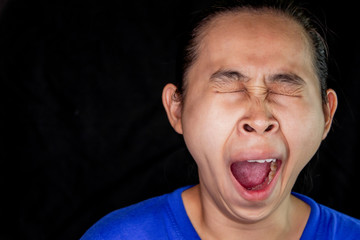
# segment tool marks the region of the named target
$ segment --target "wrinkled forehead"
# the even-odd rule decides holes
[[[222,54],[226,54],[229,59],[240,54],[259,54],[259,57],[266,56],[275,55],[281,52],[291,55],[295,58],[290,61],[302,61],[311,72],[315,73],[313,51],[310,38],[306,33],[303,27],[295,20],[283,13],[277,12],[274,10],[242,10],[233,12],[221,13],[207,20],[198,30],[198,35],[196,36],[197,48],[197,56],[193,67],[196,67],[196,61],[207,61],[210,59],[216,58]]]

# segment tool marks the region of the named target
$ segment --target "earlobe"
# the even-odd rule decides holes
[[[324,106],[325,123],[325,127],[323,137],[323,139],[325,139],[331,127],[332,121],[337,108],[338,102],[337,96],[334,90],[332,89],[328,89],[327,92],[327,102]]]
[[[181,134],[183,133],[182,129],[181,114],[182,103],[180,99],[176,97],[176,91],[177,89],[175,85],[171,84],[167,84],[163,89],[162,98],[163,105],[165,109],[170,123],[174,129],[177,133]]]

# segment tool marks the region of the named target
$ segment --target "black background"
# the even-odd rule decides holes
[[[168,82],[173,82],[175,77],[176,38],[183,22],[187,21],[189,13],[208,5],[210,1],[126,1],[69,1],[10,0],[1,2],[0,37],[0,92],[1,100],[0,164],[1,222],[0,239],[77,239],[98,219],[111,211],[147,198],[171,191],[180,186],[196,183],[196,170],[181,138],[170,127],[161,103],[162,87]],[[360,208],[357,200],[359,187],[359,159],[356,152],[360,147],[358,135],[359,109],[359,75],[358,16],[357,7],[348,1],[313,1],[309,6],[326,25],[330,52],[330,85],[337,91],[340,102],[333,129],[320,149],[318,161],[314,158],[313,189],[300,180],[294,189],[307,194],[319,202],[360,219]]]

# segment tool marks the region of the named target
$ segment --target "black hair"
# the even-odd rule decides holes
[[[177,100],[182,101],[186,94],[186,90],[187,74],[189,69],[196,60],[198,53],[198,48],[200,36],[204,29],[213,19],[222,14],[235,13],[243,10],[260,12],[265,11],[271,11],[289,18],[295,21],[302,26],[312,45],[313,53],[313,63],[321,88],[321,95],[323,103],[327,102],[326,92],[327,88],[328,68],[328,52],[326,42],[320,33],[323,33],[321,26],[315,17],[306,9],[293,1],[279,0],[234,0],[230,1],[222,1],[205,10],[198,12],[180,38],[179,43],[179,48],[177,56],[177,66],[176,81],[177,91],[175,96]]]

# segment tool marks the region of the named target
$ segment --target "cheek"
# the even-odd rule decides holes
[[[232,131],[234,124],[234,118],[226,112],[230,112],[226,108],[213,98],[204,96],[200,99],[191,99],[191,104],[184,105],[184,109],[182,117],[183,135],[187,146],[194,159],[199,163],[202,159],[209,159],[220,158],[223,147]]]
[[[294,165],[298,166],[301,170],[308,162],[316,152],[320,145],[324,131],[324,117],[321,106],[317,106],[313,104],[302,104],[292,105],[290,104],[287,111],[283,113],[279,112],[282,117],[279,119],[282,132],[287,142],[289,149],[289,156],[292,160]]]

